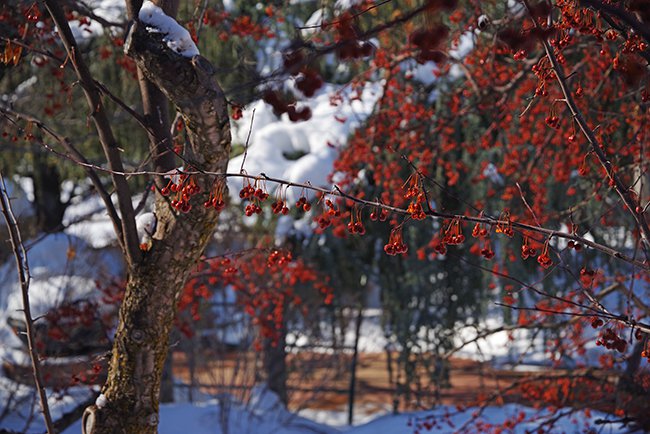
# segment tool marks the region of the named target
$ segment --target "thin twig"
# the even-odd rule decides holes
[[[28,293],[31,279],[27,255],[21,237],[19,227],[12,209],[5,182],[1,172],[0,175],[0,204],[2,208],[2,213],[8,228],[22,295],[23,309],[27,334],[28,347],[31,360],[34,379],[38,392],[43,415],[48,434],[55,434],[53,426],[42,376],[39,356],[36,347],[33,324]]]
[[[519,183],[520,182],[516,182],[516,185],[519,191],[520,195],[521,198],[524,204],[527,208],[531,214],[535,221],[538,226],[542,226],[539,221],[536,215],[529,204],[528,203],[525,197],[522,189]]]
[[[253,127],[254,118],[255,114],[255,110],[254,108],[252,112],[251,119],[248,134],[246,139],[244,152],[242,161],[240,169],[240,173],[244,173],[244,165],[246,160],[249,144],[250,139]]]

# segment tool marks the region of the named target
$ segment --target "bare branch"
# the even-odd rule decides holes
[[[82,167],[98,193],[104,204],[117,236],[118,241],[123,248],[122,226],[121,222],[108,192],[104,187],[97,173],[96,169],[70,141],[68,138],[60,135],[54,131],[40,120],[28,114],[22,113],[0,106],[0,111],[6,118],[10,115],[24,120],[30,122],[62,146],[68,153],[72,155],[72,161]],[[60,156],[67,156],[56,151],[43,142],[40,144],[46,149]]]
[[[110,168],[118,172],[122,172],[121,150],[119,149],[102,102],[99,91],[81,55],[77,45],[59,2],[54,0],[46,0],[45,4],[56,26],[69,58],[73,66],[84,91],[94,124],[97,130],[101,144]],[[139,261],[141,257],[130,190],[126,178],[122,175],[111,173],[112,179],[116,192],[121,215],[122,236],[125,255],[130,266]]]
[[[641,234],[643,250],[647,261],[650,261],[650,228],[642,211],[638,209],[638,205],[635,201],[630,193],[629,189],[622,181],[614,169],[612,164],[599,143],[593,131],[588,125],[586,120],[577,105],[574,99],[563,68],[558,61],[553,48],[547,39],[543,37],[542,41],[547,57],[551,63],[552,68],[561,90],[564,96],[564,100],[572,115],[589,144],[593,153],[597,156],[598,160],[613,184],[614,189],[621,198],[635,221]],[[527,0],[523,0],[525,5],[530,13],[530,8]],[[539,27],[537,20],[533,19],[536,27]]]
[[[47,431],[48,434],[55,434],[41,372],[40,361],[35,342],[32,316],[30,307],[29,296],[30,275],[27,255],[22,241],[18,224],[12,210],[4,179],[0,172],[0,203],[2,211],[9,233],[22,295],[23,309],[27,334],[28,347],[31,360],[35,384],[37,388]]]
[[[638,20],[634,14],[624,10],[617,6],[612,4],[607,4],[598,0],[581,0],[580,3],[600,12],[603,12],[616,18],[625,24],[635,32],[641,36],[650,44],[650,27]]]

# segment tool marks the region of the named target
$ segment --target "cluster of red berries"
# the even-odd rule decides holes
[[[411,216],[414,220],[423,220],[426,216],[423,209],[422,203],[426,202],[426,196],[422,190],[419,177],[416,175],[411,175],[406,183],[409,185],[404,196],[405,199],[410,199],[415,198],[415,200],[410,203],[407,209]]]
[[[503,234],[510,238],[514,237],[514,231],[512,227],[512,222],[510,218],[510,213],[508,209],[506,209],[500,214],[499,221],[496,225],[495,232]],[[502,223],[504,221],[507,223]]]
[[[591,321],[591,327],[595,329],[596,329],[604,325],[604,321],[601,318],[597,317],[593,317]]]
[[[484,246],[481,250],[481,254],[484,258],[489,260],[493,258],[495,255],[495,253],[491,247],[491,245],[487,239],[484,245]]]
[[[382,208],[379,212],[375,210],[370,213],[370,219],[373,221],[382,221],[382,222],[387,220],[389,214],[387,210]]]
[[[322,87],[323,81],[319,74],[313,69],[309,68],[304,65],[305,61],[302,49],[298,48],[296,49],[290,49],[284,52],[283,53],[283,63],[286,71],[292,76],[296,77],[296,87],[307,97],[312,97],[318,89]]]
[[[447,248],[445,243],[438,239],[436,239],[432,244],[435,252],[441,255],[445,255],[447,252]]]
[[[166,197],[172,193],[176,194],[174,199],[170,201],[170,205],[175,209],[183,213],[186,213],[190,211],[191,207],[190,201],[191,197],[199,193],[201,189],[195,182],[192,176],[184,174],[179,176],[179,182],[175,183],[171,179],[167,186],[161,189],[161,194]]]
[[[291,262],[292,260],[292,255],[290,252],[284,253],[278,250],[274,250],[269,256],[267,260],[267,266],[270,268],[277,265],[277,266],[282,267]]]
[[[472,236],[483,240],[483,246],[480,251],[480,254],[486,259],[490,260],[495,256],[495,252],[493,250],[489,241],[489,230],[480,223],[476,223],[472,231]]]
[[[569,248],[575,249],[576,251],[580,251],[582,248],[582,244],[579,243],[572,240],[569,240],[567,246]]]
[[[338,46],[336,51],[337,57],[341,60],[353,59],[371,56],[375,47],[370,43],[366,41],[359,41],[357,31],[355,25],[355,18],[348,10],[338,17],[337,21],[332,25],[337,33]]]
[[[557,129],[559,129],[560,124],[560,120],[558,116],[554,115],[550,115],[545,118],[545,120],[546,124],[552,128]]]
[[[366,231],[364,226],[363,224],[360,220],[358,221],[353,221],[349,222],[347,226],[348,232],[352,233],[350,234],[355,234],[364,235]]]
[[[260,188],[256,188],[249,183],[246,183],[240,191],[238,196],[242,199],[247,199],[251,200],[256,198],[262,201],[268,199],[268,194],[264,190]]]
[[[449,245],[458,245],[462,244],[465,240],[465,236],[461,233],[456,235],[451,234],[447,234],[443,237],[442,242]]]
[[[318,224],[320,229],[325,229],[331,225],[332,223],[331,219],[326,216],[323,215],[319,217],[317,221]]]
[[[545,269],[549,268],[553,263],[552,259],[550,257],[547,252],[544,252],[538,256],[537,261],[540,265],[541,266]]]
[[[410,34],[409,38],[409,42],[421,50],[416,57],[416,60],[419,64],[429,60],[439,63],[446,61],[446,55],[438,49],[440,45],[449,36],[449,28],[443,24],[430,29],[419,29]]]
[[[263,189],[258,187],[257,188],[252,185],[248,181],[239,192],[239,198],[252,201],[245,208],[245,216],[251,216],[254,214],[261,214],[262,210],[260,203],[268,198],[269,194]]]
[[[614,349],[620,353],[624,353],[627,347],[627,342],[623,339],[618,336],[611,328],[607,328],[603,334],[596,342],[596,346],[603,346],[608,349]],[[593,327],[593,320],[592,325]]]
[[[515,52],[513,58],[514,56],[514,60],[518,60],[517,61],[526,59],[527,55],[527,53],[526,51],[522,49]]]
[[[311,205],[307,200],[305,196],[301,196],[298,200],[295,205],[297,209],[307,212],[311,210]]]
[[[286,205],[284,200],[278,199],[277,201],[273,202],[271,206],[273,214],[278,214],[287,215],[289,211],[289,209]]]
[[[488,230],[479,223],[476,223],[472,231],[472,236],[475,238],[483,238],[487,236],[488,234]]]
[[[317,221],[320,229],[324,229],[328,227],[333,223],[330,217],[339,217],[341,214],[340,210],[334,204],[330,199],[326,199],[324,204],[328,207],[327,215],[321,215]]]
[[[384,246],[384,250],[386,254],[393,256],[400,254],[404,254],[408,252],[408,246],[403,242],[402,233],[402,227],[398,226],[392,230],[389,238],[389,242]]]
[[[524,260],[528,259],[530,257],[534,257],[536,254],[536,250],[528,245],[527,240],[527,238],[521,248],[521,255]]]
[[[373,54],[375,47],[372,43],[365,41],[348,40],[343,42],[339,46],[336,51],[337,55],[340,60],[355,59],[367,57],[371,56]]]
[[[410,184],[404,196],[405,199],[411,199],[417,196],[420,192],[420,188],[419,183],[417,179],[417,177],[411,177],[410,182]]]
[[[262,213],[262,209],[260,205],[254,202],[249,204],[245,207],[245,214],[248,218],[254,214],[258,214],[258,215]]]
[[[420,194],[417,201],[410,203],[407,209],[407,211],[411,216],[414,220],[423,220],[426,216],[420,201],[425,196],[422,194]]]
[[[278,116],[284,113],[287,113],[291,121],[296,122],[302,120],[307,120],[311,118],[312,113],[310,107],[303,107],[299,109],[296,107],[295,102],[288,102],[281,98],[278,92],[270,90],[267,90],[263,97],[264,101],[273,107],[274,114]]]
[[[303,68],[300,75],[296,79],[296,88],[300,90],[305,96],[309,98],[313,96],[318,89],[322,87],[323,83],[322,79],[318,73],[312,69]],[[289,113],[290,117],[292,115]]]
[[[460,219],[456,218],[455,217],[449,225],[444,234],[442,238],[441,242],[448,245],[460,245],[465,241],[465,237],[462,232],[460,225]]]
[[[226,205],[224,198],[225,190],[225,182],[222,180],[217,180],[215,186],[211,192],[209,198],[203,204],[205,208],[214,208],[218,212],[224,209]]]
[[[540,255],[538,256],[537,261],[540,265],[541,266],[545,269],[549,268],[553,263],[553,262],[548,253],[550,239],[551,238],[547,239],[545,243],[542,251]]]
[[[356,208],[350,212],[350,221],[347,226],[348,232],[355,234],[364,235],[366,231],[364,226],[362,222],[361,214],[361,210]]]
[[[218,212],[224,209],[226,205],[226,202],[221,198],[216,197],[212,197],[212,198],[204,202],[203,207],[208,208],[212,207],[213,208]]]
[[[580,281],[583,286],[587,288],[590,288],[593,284],[596,273],[594,270],[590,269],[582,268],[580,272]]]

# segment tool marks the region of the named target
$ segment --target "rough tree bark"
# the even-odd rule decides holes
[[[167,199],[157,193],[155,209],[158,224],[151,249],[144,254],[141,262],[130,264],[125,298],[120,310],[118,327],[114,343],[107,382],[102,391],[105,401],[87,408],[83,418],[83,432],[88,434],[121,433],[147,434],[157,432],[160,383],[164,361],[167,354],[169,332],[173,324],[178,295],[212,235],[217,219],[215,211],[202,206],[215,182],[223,182],[208,176],[196,176],[195,181],[203,192],[191,198],[192,208],[188,213],[180,214],[172,209]],[[160,88],[181,113],[188,131],[190,145],[184,156],[196,170],[226,172],[230,149],[230,134],[226,103],[223,93],[212,77],[214,69],[208,61],[200,56],[185,58],[170,50],[162,40],[163,35],[147,32],[142,24],[134,22],[129,31],[125,46],[127,54],[134,59],[147,78]]]
[[[148,130],[149,147],[152,158],[153,171],[160,173],[174,169],[175,158],[171,149],[173,145],[169,112],[169,102],[165,95],[156,85],[146,78],[142,70],[138,68],[137,73],[144,117]],[[160,402],[172,402],[174,398],[171,357],[169,353],[163,369],[160,398]],[[161,8],[166,15],[176,18],[180,0],[152,0],[156,5]],[[138,0],[127,0],[127,13],[129,21],[136,20],[142,2]],[[161,176],[156,176],[154,180],[156,185],[159,189],[164,187],[166,180]]]

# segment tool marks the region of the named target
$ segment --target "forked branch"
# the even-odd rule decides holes
[[[83,89],[89,107],[91,111],[90,115],[96,127],[101,145],[107,159],[109,167],[116,172],[123,172],[123,166],[121,158],[121,152],[115,138],[98,89],[81,55],[62,8],[57,0],[46,0],[45,5],[53,20],[79,81]],[[130,190],[126,178],[122,175],[111,173],[112,179],[118,199],[118,203],[121,214],[121,222],[124,251],[129,267],[140,261],[141,257]]]

